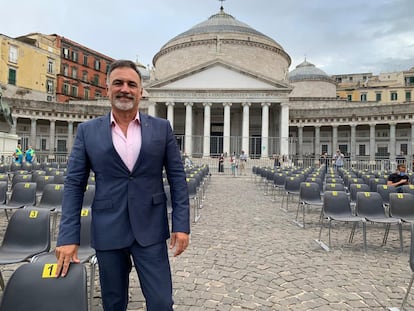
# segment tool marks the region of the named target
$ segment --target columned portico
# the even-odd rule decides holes
[[[149,102],[148,109],[148,115],[152,116],[156,116],[156,103],[154,102]]]
[[[390,145],[389,143],[390,162],[392,165],[395,164],[396,158],[396,124],[397,123],[393,122],[389,124],[390,128]]]
[[[316,125],[315,128],[315,133],[314,150],[315,156],[320,154],[321,153],[320,142],[320,125]]]
[[[262,108],[262,131],[261,135],[262,139],[261,140],[261,157],[264,158],[269,156],[268,149],[269,129],[269,111],[270,103],[263,103],[261,104]]]
[[[352,124],[350,125],[351,131],[351,147],[350,149],[351,159],[355,159],[356,155],[356,124]]]
[[[250,125],[249,116],[249,112],[251,104],[252,103],[247,102],[243,102],[245,103],[242,103],[243,111],[242,130],[242,150],[244,150],[245,154],[249,155],[249,123]]]
[[[303,155],[303,127],[304,126],[300,125],[298,127],[298,154],[301,158]]]
[[[223,139],[223,152],[228,154],[229,156],[230,154],[230,119],[231,121],[230,114],[230,108],[232,105],[232,103],[226,102],[227,103],[223,103],[224,109],[224,120]]]
[[[68,129],[67,146],[68,150],[71,150],[72,148],[73,142],[73,138],[74,130],[73,121],[68,121]]]
[[[50,155],[54,155],[55,151],[55,134],[56,130],[55,129],[56,121],[53,119],[51,119],[50,122],[50,130],[49,147],[49,153]]]
[[[188,102],[184,104],[186,108],[186,112],[185,129],[185,153],[189,154],[190,156],[192,153],[192,128],[193,124],[192,117],[192,110],[193,104],[192,102]]]
[[[333,125],[332,128],[332,154],[334,154],[338,148],[338,127],[337,125]]]
[[[212,103],[203,103],[204,109],[204,128],[203,147],[203,157],[209,157],[210,155],[210,141],[211,113],[211,109]]]

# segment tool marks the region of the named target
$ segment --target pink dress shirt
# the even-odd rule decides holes
[[[114,147],[117,152],[125,164],[132,173],[132,171],[137,160],[140,152],[142,142],[140,120],[138,111],[135,118],[129,123],[126,137],[119,126],[115,120],[112,111],[111,114],[111,125],[112,139]]]

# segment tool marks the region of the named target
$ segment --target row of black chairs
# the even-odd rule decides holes
[[[33,269],[38,269],[43,265],[45,269],[52,269],[42,273],[49,272],[49,277],[53,277],[53,265],[56,261],[54,250],[50,251],[51,243],[50,216],[50,211],[46,209],[42,209],[34,207],[27,207],[15,211],[11,217],[6,229],[2,243],[0,247],[0,265],[13,264],[27,262],[38,263]],[[90,277],[89,304],[91,308],[94,290],[94,286],[96,258],[94,249],[90,247],[91,215],[91,211],[88,207],[81,210],[81,238],[78,252],[78,256],[82,263],[89,263],[90,267]],[[2,305],[12,306],[16,301],[14,289],[21,282],[14,280],[21,278],[12,276],[6,286],[0,270],[0,286],[4,291]],[[44,281],[35,278],[26,281],[29,283],[34,281],[39,288],[26,288],[25,291],[44,292],[52,286],[50,281]],[[45,310],[60,309],[60,306],[55,308],[35,308],[35,310]],[[29,263],[27,268],[21,268],[26,272],[32,269]],[[44,296],[39,296],[45,300],[49,300]],[[14,310],[20,310],[16,304]],[[30,299],[36,299],[28,294],[27,294]],[[66,295],[72,299],[78,299],[71,296]],[[21,272],[14,271],[20,276]],[[0,309],[1,310],[12,310],[10,309]]]

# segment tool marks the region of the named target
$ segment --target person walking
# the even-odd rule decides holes
[[[56,277],[63,277],[67,275],[70,262],[79,263],[77,252],[80,236],[80,214],[83,196],[91,169],[94,173],[96,190],[92,208],[92,228],[91,245],[95,249],[98,261],[103,308],[107,311],[123,311],[127,309],[128,299],[129,276],[132,266],[131,257],[138,275],[148,311],[173,311],[172,282],[166,239],[170,238],[169,246],[175,256],[179,255],[188,247],[190,230],[189,199],[185,174],[179,151],[172,129],[168,120],[153,117],[139,112],[138,107],[143,93],[141,75],[134,62],[127,60],[118,60],[111,64],[108,73],[107,86],[108,94],[111,104],[111,112],[102,117],[82,123],[78,126],[77,133],[68,162],[62,207],[62,213],[56,250],[57,264]],[[167,209],[167,197],[164,191],[163,174],[164,168],[171,189],[172,207],[172,233],[170,234]]]
[[[22,164],[23,160],[23,154],[21,144],[18,144],[13,155],[15,162],[15,163],[20,164]]]
[[[25,158],[26,162],[32,164],[33,161],[35,156],[35,152],[33,148],[31,147],[33,146],[29,146],[25,153]]]

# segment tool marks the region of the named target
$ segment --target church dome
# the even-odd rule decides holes
[[[331,81],[332,79],[322,70],[318,68],[313,64],[305,60],[301,64],[297,65],[295,69],[290,72],[288,77],[290,82],[294,82],[306,80],[327,80]]]
[[[334,80],[330,77],[322,70],[318,68],[313,64],[305,60],[301,64],[297,65],[295,69],[290,72],[288,76],[289,81],[294,88],[290,95],[291,98],[294,97],[321,98],[336,98],[336,84]]]
[[[153,58],[156,78],[161,79],[179,74],[179,73],[213,61],[220,60],[241,69],[277,80],[286,80],[289,67],[291,63],[291,58],[277,42],[271,38],[256,30],[227,13],[221,8],[219,12],[211,16],[206,20],[196,25],[176,36],[167,42]]]

